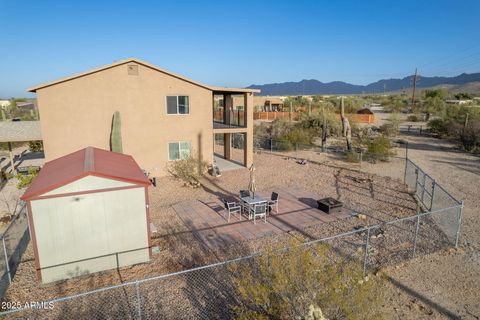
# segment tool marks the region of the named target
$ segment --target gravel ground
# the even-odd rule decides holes
[[[425,135],[411,134],[402,134],[400,138],[407,140],[409,144],[409,157],[418,165],[457,198],[465,200],[460,241],[460,249],[432,254],[414,259],[394,268],[388,268],[383,272],[393,281],[387,281],[387,290],[383,291],[386,303],[383,307],[385,312],[391,312],[392,319],[416,319],[420,318],[439,319],[449,319],[457,317],[464,319],[480,319],[480,218],[479,214],[480,202],[478,195],[478,190],[480,186],[480,158],[460,151],[454,143]],[[388,176],[397,176],[398,170],[404,163],[400,161],[377,165],[364,164],[362,170]],[[398,155],[403,155],[405,150],[398,150]]]
[[[206,247],[192,235],[170,206],[183,199],[209,200],[220,197],[236,196],[238,191],[248,185],[248,169],[224,172],[221,178],[208,178],[202,181],[202,187],[193,189],[170,177],[160,179],[157,188],[151,188],[150,195],[152,221],[158,226],[158,234],[153,243],[162,249],[150,263],[123,268],[119,271],[103,272],[46,285],[38,285],[35,281],[32,249],[28,248],[12,285],[7,292],[7,299],[11,301],[27,301],[64,296],[109,285],[185,269],[243,255],[260,250],[266,246],[288,244],[292,237],[309,240],[348,231],[359,225],[377,224],[414,214],[416,204],[405,190],[402,183],[404,162],[399,158],[387,163],[368,164],[348,164],[334,154],[325,155],[309,152],[305,154],[324,165],[310,164],[302,166],[287,157],[262,153],[255,155],[259,192],[270,192],[279,186],[286,186],[315,192],[319,197],[330,196],[341,199],[350,208],[367,216],[366,222],[353,218],[329,224],[324,224],[289,233],[237,244],[229,248],[214,250]],[[377,306],[389,319],[416,319],[420,318],[443,319],[458,317],[469,319],[478,319],[479,313],[480,261],[478,251],[478,223],[477,217],[478,201],[475,190],[480,172],[476,158],[458,152],[447,142],[422,136],[402,136],[410,141],[410,157],[457,197],[466,200],[461,249],[444,250],[429,254],[432,250],[426,250],[410,261],[401,262],[410,252],[409,239],[403,239],[396,230],[385,228],[385,236],[371,241],[375,251],[370,254],[369,263],[381,286],[382,305]],[[360,256],[364,235],[351,237],[347,254]],[[387,252],[384,248],[397,248],[396,253]],[[412,228],[411,224],[405,223],[402,227],[406,229]],[[179,288],[185,286],[184,280],[180,279]],[[392,266],[378,269],[379,264]],[[403,151],[399,149],[397,153],[401,157]]]
[[[346,219],[332,224],[323,224],[277,236],[259,239],[216,250],[206,247],[192,235],[171,207],[182,199],[196,199],[204,201],[237,195],[237,191],[248,186],[249,174],[247,169],[224,172],[221,178],[205,178],[200,188],[185,187],[181,181],[168,177],[159,179],[157,188],[150,188],[150,210],[153,222],[159,228],[153,244],[159,246],[160,250],[149,263],[123,268],[119,271],[109,271],[97,273],[51,284],[38,284],[35,279],[33,254],[31,246],[27,249],[12,284],[7,292],[6,300],[15,301],[26,301],[50,299],[123,282],[190,268],[244,255],[261,249],[268,245],[287,245],[293,237],[303,240],[310,240],[352,230],[355,226],[379,223],[414,214],[416,205],[411,196],[400,181],[387,177],[331,166],[311,164],[304,166],[297,164],[294,160],[267,154],[256,154],[255,159],[257,174],[258,192],[269,193],[279,186],[285,186],[313,192],[320,198],[329,196],[341,199],[347,207],[367,216],[365,222],[355,218]],[[365,236],[359,236],[356,241],[360,247]],[[356,252],[357,247],[353,246],[352,253]]]

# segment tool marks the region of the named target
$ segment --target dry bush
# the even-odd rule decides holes
[[[234,309],[238,319],[307,319],[312,308],[320,308],[327,319],[373,319],[380,317],[371,307],[377,300],[374,281],[363,277],[361,265],[358,261],[348,261],[335,253],[326,245],[320,244],[308,247],[300,246],[296,243],[292,243],[292,247],[285,251],[275,251],[272,247],[265,253],[247,262],[241,262],[231,267],[240,302]]]
[[[17,187],[19,189],[25,188],[30,186],[33,181],[33,180],[37,175],[39,171],[39,170],[33,167],[29,167],[28,170],[28,174],[17,174],[17,176],[16,176],[18,180]]]
[[[204,161],[192,154],[188,158],[180,160],[176,160],[171,162],[168,169],[171,175],[184,181],[186,185],[194,187],[200,186],[200,179],[207,170],[208,163]]]

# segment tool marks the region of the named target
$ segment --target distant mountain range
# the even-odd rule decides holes
[[[317,80],[304,80],[297,82],[292,82],[276,83],[260,85],[252,85],[247,88],[260,89],[261,91],[260,95],[304,95],[327,94],[367,94],[389,92],[407,90],[412,87],[412,83],[413,75],[400,79],[384,79],[365,85],[356,85],[340,81],[324,83]],[[480,73],[475,73],[469,74],[463,73],[454,77],[432,77],[420,76],[420,80],[417,83],[417,88],[427,88],[436,86],[447,85],[459,86],[474,82],[480,82]]]

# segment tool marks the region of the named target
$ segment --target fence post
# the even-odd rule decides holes
[[[404,179],[404,184],[407,185],[406,180],[407,173],[408,157],[408,141],[406,141],[406,145],[405,158],[405,162]]]
[[[119,270],[119,260],[118,253],[119,252],[115,253],[116,257],[117,270]]]
[[[137,280],[135,284],[136,296],[136,303],[137,319],[141,320],[142,316],[141,299],[140,291],[139,287],[139,283]]]
[[[415,183],[415,187],[414,189],[415,197],[418,189],[418,170],[420,169],[416,168],[415,171],[416,178]]]
[[[270,152],[272,155],[273,151],[273,140],[271,137],[270,142]]]
[[[428,210],[432,211],[434,200],[435,194],[436,182],[434,179],[432,182],[432,191],[431,196],[430,209]]]
[[[414,258],[416,253],[417,240],[419,229],[420,222],[420,218],[418,210],[417,211],[417,221],[415,235],[414,242],[413,253],[412,258]]]
[[[460,232],[462,217],[464,205],[464,201],[462,199],[461,204],[459,215],[457,229],[455,243],[455,247],[458,248],[458,244],[459,240]]]
[[[370,227],[368,227],[367,232],[367,236],[365,246],[365,252],[364,257],[363,270],[364,276],[366,273],[367,268],[368,254],[369,245],[370,231]]]
[[[8,276],[9,283],[10,285],[12,281],[11,276],[10,270],[8,257],[6,249],[5,239],[6,238],[2,237],[2,241],[4,253],[5,261],[6,265],[6,269]]]
[[[421,202],[424,206],[424,198],[425,190],[426,186],[425,188],[426,180],[426,174],[427,173],[423,172],[423,176],[422,191],[421,198]]]
[[[298,143],[295,143],[295,158],[298,158]]]

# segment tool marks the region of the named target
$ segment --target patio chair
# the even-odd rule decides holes
[[[250,209],[249,205],[245,202],[241,200],[241,198],[248,197],[250,196],[250,191],[248,190],[240,190],[240,205],[241,205],[243,213],[248,213]]]
[[[251,213],[253,216],[254,224],[256,224],[256,218],[264,218],[264,222],[266,223],[267,208],[268,204],[266,201],[253,205],[253,207],[251,209]]]
[[[223,199],[224,204],[226,212],[228,215],[227,221],[228,221],[229,223],[231,214],[239,213],[239,218],[241,221],[242,213],[242,209],[240,205],[235,202],[230,202],[225,199]]]
[[[272,209],[272,211],[274,206],[275,208],[275,212],[278,213],[278,202],[279,197],[278,193],[274,192],[272,192],[271,199],[268,201],[269,209]]]
[[[249,197],[250,195],[250,191],[248,190],[240,190],[240,198]]]

